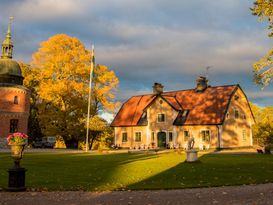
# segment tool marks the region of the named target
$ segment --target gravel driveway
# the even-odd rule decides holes
[[[273,183],[268,184],[239,186],[212,188],[199,188],[191,189],[169,190],[147,191],[128,191],[106,192],[60,192],[28,192],[16,193],[0,192],[0,205],[79,205],[88,205],[90,204],[99,205],[165,205],[181,204],[190,205],[209,205],[213,204],[230,205],[243,205],[247,204],[252,205],[273,205]]]

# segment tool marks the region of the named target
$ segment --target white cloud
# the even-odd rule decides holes
[[[253,99],[259,99],[268,98],[272,98],[273,96],[273,91],[257,91],[253,92],[247,92],[247,94],[248,98]]]
[[[16,3],[16,5],[12,5],[14,14],[16,17],[29,21],[36,21],[55,19],[59,17],[63,17],[70,16],[82,13],[84,10],[86,1],[82,0],[80,4],[79,1],[71,0],[67,0],[63,1],[59,0],[24,0],[26,1],[21,1]]]
[[[199,72],[209,65],[213,66],[215,72],[219,73],[226,72],[249,72],[253,62],[258,59],[258,56],[264,53],[268,50],[269,46],[256,41],[258,35],[254,32],[246,36],[243,34],[234,33],[227,31],[212,31],[193,29],[189,30],[183,29],[177,29],[155,26],[137,26],[126,24],[115,25],[110,28],[111,34],[125,40],[125,44],[109,45],[104,46],[98,51],[97,55],[101,60],[109,65],[114,65],[122,73],[128,72],[123,68],[130,69],[145,71],[146,76],[156,71],[162,72],[167,69],[175,74],[177,72],[190,73],[195,74]],[[141,71],[139,75],[143,75]],[[134,73],[135,77],[138,73]],[[126,73],[129,75],[133,73]]]

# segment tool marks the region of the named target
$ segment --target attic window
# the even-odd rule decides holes
[[[160,100],[159,103],[162,104],[163,102],[163,100]]]
[[[157,121],[160,122],[165,122],[165,114],[158,114],[158,116]]]
[[[239,99],[239,96],[235,95],[234,99],[235,97],[235,100],[237,100]]]

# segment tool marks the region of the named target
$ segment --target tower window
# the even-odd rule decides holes
[[[18,96],[14,96],[14,104],[18,104]]]
[[[17,119],[11,119],[10,122],[10,133],[14,133],[18,131],[18,124],[19,120]]]

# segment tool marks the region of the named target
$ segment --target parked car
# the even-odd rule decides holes
[[[32,142],[32,147],[35,148],[42,148],[42,141],[36,141]]]
[[[56,142],[56,137],[54,136],[46,136],[48,137],[43,137],[42,140],[36,141],[33,142],[32,145],[34,148],[53,148]]]

